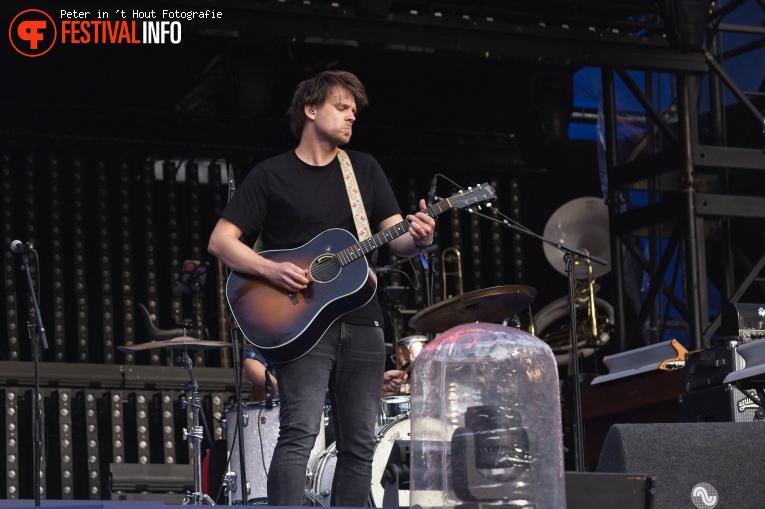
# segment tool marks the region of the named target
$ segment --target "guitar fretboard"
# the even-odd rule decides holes
[[[364,240],[355,245],[345,249],[337,253],[336,257],[342,266],[346,265],[360,258],[370,252],[384,245],[407,232],[410,227],[410,222],[405,220]],[[440,201],[421,211],[431,217],[434,217],[444,212],[452,207],[448,198]]]

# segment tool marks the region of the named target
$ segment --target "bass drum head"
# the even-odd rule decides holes
[[[373,457],[370,502],[370,506],[375,507],[383,507],[384,488],[381,482],[383,478],[387,463],[396,440],[411,440],[411,423],[409,415],[404,415],[396,420],[378,429],[375,438],[376,443]],[[409,490],[399,490],[399,507],[409,507]]]
[[[395,421],[376,429],[375,446],[372,465],[372,476],[369,503],[369,507],[382,507],[384,493],[384,489],[381,483],[388,460],[396,440],[410,440],[411,430],[411,424],[409,416],[405,415]],[[336,443],[332,443],[321,456],[312,488],[315,494],[324,506],[330,506],[332,485],[337,461]],[[399,490],[399,507],[409,507],[409,490]]]

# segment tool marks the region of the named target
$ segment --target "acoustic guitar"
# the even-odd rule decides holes
[[[292,249],[263,251],[260,255],[275,262],[290,262],[300,267],[307,267],[310,281],[307,288],[299,292],[290,292],[273,284],[264,278],[236,272],[230,273],[226,287],[227,299],[233,315],[244,336],[266,360],[272,363],[282,363],[294,360],[309,352],[334,321],[343,315],[366,304],[375,294],[377,283],[375,273],[370,268],[365,255],[408,232],[410,224],[405,220],[360,242],[349,232],[343,229],[328,229],[302,246]],[[487,182],[437,202],[423,211],[432,218],[452,208],[466,208],[494,199],[494,190]]]

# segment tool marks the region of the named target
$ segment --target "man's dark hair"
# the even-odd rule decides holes
[[[333,89],[338,87],[348,91],[354,98],[358,112],[369,104],[364,86],[355,75],[347,71],[335,70],[324,71],[309,79],[302,82],[298,85],[287,113],[290,123],[290,130],[295,137],[300,139],[306,119],[304,105],[309,104],[319,107],[324,103]]]

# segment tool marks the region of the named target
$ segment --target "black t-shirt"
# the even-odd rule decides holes
[[[249,172],[221,214],[240,228],[245,235],[260,229],[259,240],[265,250],[298,248],[329,228],[343,228],[358,238],[340,165],[337,157],[327,166],[311,166],[300,160],[293,150],[262,162]],[[370,155],[354,151],[346,151],[351,161],[371,229],[378,232],[379,222],[401,212],[389,183],[379,163]],[[342,321],[356,324],[382,326],[382,314],[377,298],[372,298],[368,304],[343,316]]]

